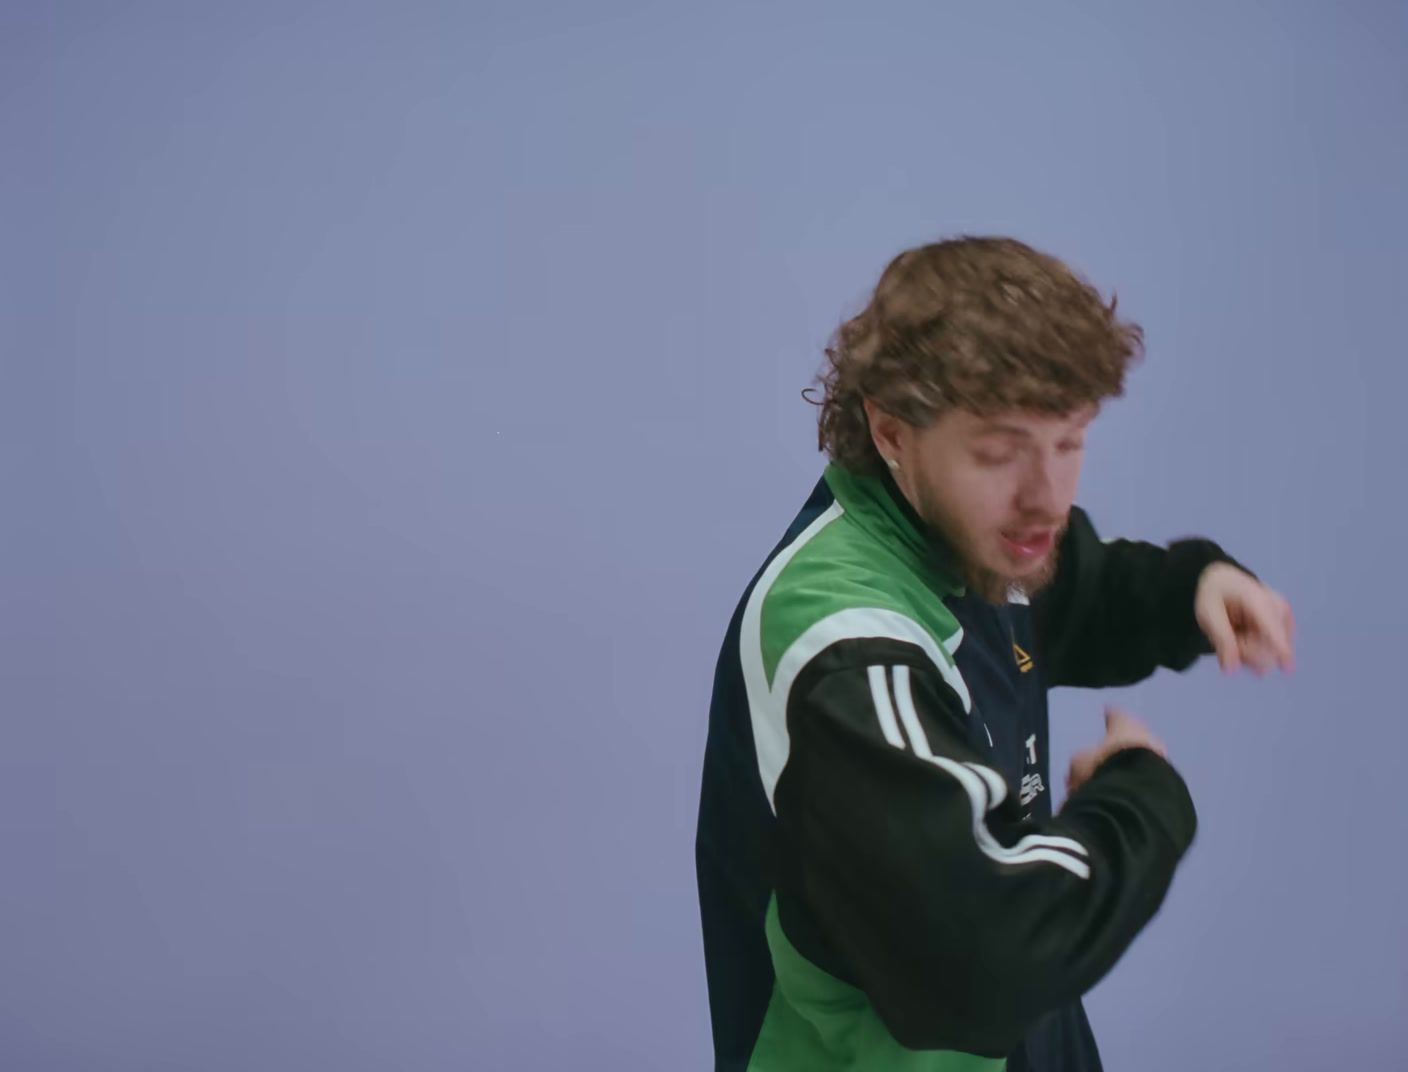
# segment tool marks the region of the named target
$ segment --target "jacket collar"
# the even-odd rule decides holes
[[[841,506],[857,525],[877,540],[897,551],[908,564],[934,587],[946,594],[963,594],[964,588],[956,559],[949,545],[938,532],[918,515],[887,470],[876,476],[856,473],[831,462],[825,469],[824,478]]]

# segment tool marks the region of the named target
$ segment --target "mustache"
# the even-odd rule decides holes
[[[1023,518],[1009,525],[1003,525],[1003,531],[1025,532],[1035,529],[1055,529],[1058,535],[1063,533],[1069,522],[1068,516],[1059,519],[1047,518]]]

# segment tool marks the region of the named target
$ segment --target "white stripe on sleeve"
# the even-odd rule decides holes
[[[1061,867],[1082,879],[1089,879],[1089,864],[1077,857],[1088,857],[1085,846],[1070,838],[1030,834],[1011,847],[1003,846],[987,828],[984,821],[993,778],[1002,780],[999,773],[972,763],[966,764],[932,753],[913,701],[909,666],[900,665],[892,668],[899,717],[916,755],[946,771],[962,786],[969,798],[975,841],[982,852],[997,862],[1010,865],[1034,862],[1049,862]]]
[[[868,667],[868,678],[879,721],[885,738],[889,744],[900,749],[905,749],[905,743],[896,720],[895,712],[890,698],[885,668],[879,665]]]

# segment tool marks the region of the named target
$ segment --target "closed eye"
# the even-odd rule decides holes
[[[992,467],[1008,464],[1016,458],[1015,453],[1005,452],[996,454],[984,452],[974,452],[973,457],[978,464],[983,466]]]

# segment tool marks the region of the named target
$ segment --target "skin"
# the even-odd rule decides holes
[[[889,465],[896,483],[920,517],[942,534],[957,555],[968,586],[983,598],[1003,603],[1013,587],[1032,595],[1054,577],[1057,547],[1076,495],[1083,461],[1086,430],[1099,411],[1094,404],[1060,415],[1014,411],[984,417],[962,409],[949,410],[922,428],[911,424],[865,401],[874,446]],[[1285,597],[1228,563],[1214,563],[1199,577],[1194,603],[1195,618],[1211,643],[1225,673],[1246,667],[1259,676],[1276,667],[1288,672],[1294,667],[1294,616]],[[1108,756],[1125,747],[1147,747],[1164,756],[1165,748],[1133,714],[1111,707],[1106,709],[1106,736],[1099,744],[1074,756],[1068,776],[1068,791],[1076,790]]]
[[[961,409],[950,410],[920,429],[866,402],[872,437],[882,457],[891,460],[894,480],[919,515],[942,534],[958,555],[969,587],[993,602],[1006,601],[1008,588],[1015,586],[1030,594],[1040,589],[1054,575],[1055,549],[1074,502],[1081,470],[1086,429],[1098,411],[1094,404],[1062,416],[1013,412],[986,418]],[[1035,557],[1015,553],[1004,534],[1028,535],[1045,534],[1052,549]]]

